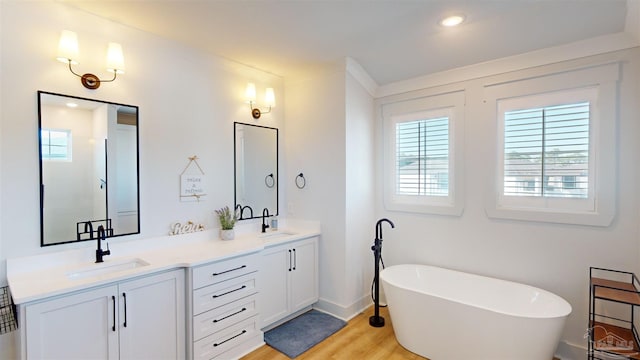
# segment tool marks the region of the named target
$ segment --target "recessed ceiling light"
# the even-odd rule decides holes
[[[70,102],[65,104],[67,105],[65,106],[72,108],[74,108],[78,106],[78,104]]]
[[[442,19],[440,22],[441,25],[447,27],[451,27],[456,26],[464,22],[465,18],[464,16],[460,15],[452,15],[454,16],[449,16]]]

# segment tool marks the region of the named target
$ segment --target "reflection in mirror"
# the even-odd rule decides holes
[[[235,205],[240,219],[261,218],[264,208],[268,209],[270,215],[278,215],[278,129],[235,122],[234,130],[235,156]]]
[[[138,107],[38,91],[39,115],[41,206],[41,246],[95,239],[100,224],[106,229],[106,235],[110,237],[139,233],[138,127]]]

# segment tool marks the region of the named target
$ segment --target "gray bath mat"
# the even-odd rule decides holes
[[[346,325],[346,322],[324,313],[315,310],[311,310],[265,333],[265,342],[270,346],[283,353],[292,359],[298,356],[339,330]]]

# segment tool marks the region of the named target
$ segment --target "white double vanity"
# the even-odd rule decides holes
[[[305,223],[301,226],[291,227],[262,234],[258,231],[239,231],[235,240],[223,241],[212,231],[123,242],[112,242],[110,256],[105,256],[103,263],[95,264],[95,243],[84,248],[7,260],[8,280],[14,302],[18,307],[19,337],[18,351],[20,359],[233,359],[244,355],[263,344],[263,331],[305,310],[318,300],[318,253],[319,225]]]

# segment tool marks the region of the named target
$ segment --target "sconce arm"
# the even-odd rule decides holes
[[[99,79],[96,75],[88,73],[81,75],[75,72],[72,68],[72,60],[68,58],[68,66],[71,73],[81,78],[81,82],[86,88],[93,89],[97,89],[101,83],[106,82],[112,82],[116,79],[117,75],[117,71],[113,71],[113,78],[108,80],[103,80]]]

